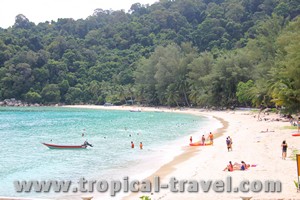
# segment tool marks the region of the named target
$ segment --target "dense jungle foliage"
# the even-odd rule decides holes
[[[0,29],[0,101],[9,98],[14,98],[33,103],[51,104],[55,103],[76,104],[101,104],[108,102],[116,104],[137,103],[148,105],[219,107],[252,106],[279,107],[290,113],[300,112],[300,0],[161,0],[151,5],[133,4],[129,12],[97,9],[86,18],[77,20],[62,18],[55,21],[34,24],[22,14],[16,16],[14,25],[6,29]]]

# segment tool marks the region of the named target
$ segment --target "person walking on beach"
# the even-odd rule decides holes
[[[190,138],[190,143],[192,143],[192,139],[193,140],[191,135]]]
[[[140,146],[139,144],[141,151],[143,149],[143,145],[141,141],[140,144]]]
[[[286,160],[284,159],[286,159],[287,149],[288,146],[285,140],[282,142],[281,148],[282,146],[282,159]]]
[[[228,153],[230,149],[232,152],[232,140],[229,135],[226,139],[226,142],[228,151]]]
[[[205,145],[205,137],[206,136],[202,135],[202,140],[201,138],[202,144],[203,145]]]
[[[132,140],[131,143],[131,148],[134,148],[134,144]]]
[[[212,145],[213,143],[213,141],[214,137],[212,133],[210,131],[209,138],[210,141]]]

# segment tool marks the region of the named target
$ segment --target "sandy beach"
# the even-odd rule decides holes
[[[182,146],[183,153],[177,156],[170,162],[162,166],[154,173],[146,177],[140,178],[151,181],[156,176],[160,177],[160,183],[169,183],[171,177],[175,177],[177,180],[214,181],[221,180],[225,182],[230,176],[231,178],[233,187],[239,186],[240,182],[247,180],[251,182],[259,181],[263,183],[266,181],[280,181],[282,187],[281,192],[265,192],[264,189],[259,192],[226,192],[217,192],[213,191],[205,192],[200,188],[198,192],[172,192],[168,189],[161,189],[160,192],[146,193],[132,193],[123,198],[125,200],[139,199],[142,195],[148,196],[153,200],[163,199],[168,200],[195,199],[241,199],[241,197],[252,197],[252,199],[300,199],[300,195],[297,191],[293,181],[297,179],[297,165],[293,155],[299,149],[300,143],[300,137],[294,137],[290,134],[297,132],[297,129],[291,129],[285,128],[291,124],[283,118],[280,118],[278,114],[271,114],[261,115],[262,120],[258,120],[257,113],[249,111],[208,111],[196,109],[191,109],[177,110],[161,108],[132,107],[128,106],[120,107],[86,106],[69,106],[79,108],[131,110],[151,111],[182,112],[197,115],[211,116],[221,121],[224,127],[216,130],[212,127],[212,131],[215,136],[214,145],[201,147],[190,147],[187,138],[186,146]],[[244,171],[237,170],[232,172],[224,171],[229,161],[240,163],[242,161],[252,165],[248,170]],[[288,147],[286,160],[282,160],[282,153],[281,144],[283,140],[287,141]],[[227,136],[231,137],[233,141],[233,150],[228,152],[225,141]],[[193,137],[198,139],[203,134],[209,134],[200,132]]]
[[[280,181],[282,187],[281,192],[274,193],[262,191],[258,192],[236,192],[232,191],[216,192],[212,189],[208,192],[202,191],[200,187],[198,192],[186,192],[189,185],[187,182],[184,192],[171,192],[170,189],[161,189],[160,192],[146,193],[126,193],[122,200],[137,200],[142,196],[148,196],[153,200],[168,200],[197,199],[213,200],[220,199],[224,200],[241,199],[241,197],[252,197],[252,199],[300,199],[300,193],[298,193],[293,181],[298,179],[296,162],[294,158],[297,151],[300,150],[300,137],[293,137],[291,133],[296,133],[298,129],[289,129],[290,123],[283,118],[280,118],[278,114],[261,114],[262,121],[257,119],[257,112],[247,111],[209,111],[201,109],[185,109],[181,110],[177,109],[141,107],[121,106],[109,106],[109,107],[89,105],[77,105],[64,107],[97,109],[148,111],[177,112],[210,117],[214,117],[222,123],[222,128],[211,127],[211,132],[215,135],[214,145],[193,147],[189,146],[189,136],[186,137],[186,142],[181,147],[182,153],[174,156],[173,160],[165,164],[157,169],[153,169],[155,172],[145,177],[140,177],[140,180],[148,180],[152,181],[156,176],[160,177],[160,183],[169,183],[170,178],[174,177],[178,180],[197,181],[213,181],[221,180],[225,182],[231,177],[233,188],[237,186],[243,181],[247,180],[251,182],[258,181],[263,183],[268,180],[271,181]],[[249,164],[254,165],[245,171],[237,170],[232,172],[224,171],[229,161],[240,163],[242,160]],[[287,141],[288,147],[286,160],[282,160],[282,153],[281,144],[283,140]],[[232,151],[227,152],[226,139],[229,135],[233,141],[233,147]],[[199,132],[193,135],[194,141],[199,140],[203,133],[207,137],[208,133]],[[108,199],[121,199],[118,196],[114,198],[108,196]],[[95,194],[93,199],[102,199]],[[142,170],[135,173],[138,174],[144,174]],[[81,195],[73,198],[76,199],[81,199]]]

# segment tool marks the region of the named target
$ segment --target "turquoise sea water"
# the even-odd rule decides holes
[[[154,166],[159,165],[170,158],[168,152],[180,151],[183,144],[188,144],[188,136],[206,127],[212,121],[208,118],[184,114],[161,112],[138,112],[84,109],[47,107],[31,108],[12,108],[0,107],[0,135],[1,139],[0,162],[0,196],[17,196],[50,197],[60,194],[16,193],[13,184],[14,180],[65,180],[78,181],[81,176],[87,179],[108,179],[127,176],[135,176],[142,173],[152,172]],[[95,146],[84,150],[51,150],[44,146],[41,142],[60,144],[82,144],[86,139]],[[143,151],[138,148],[140,141],[145,145]],[[130,141],[135,143],[136,149],[130,149]],[[82,138],[82,133],[86,134]]]

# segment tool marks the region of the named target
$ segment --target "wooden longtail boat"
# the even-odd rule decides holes
[[[86,149],[87,147],[87,145],[58,145],[54,144],[42,143],[43,144],[49,148],[52,149]]]

